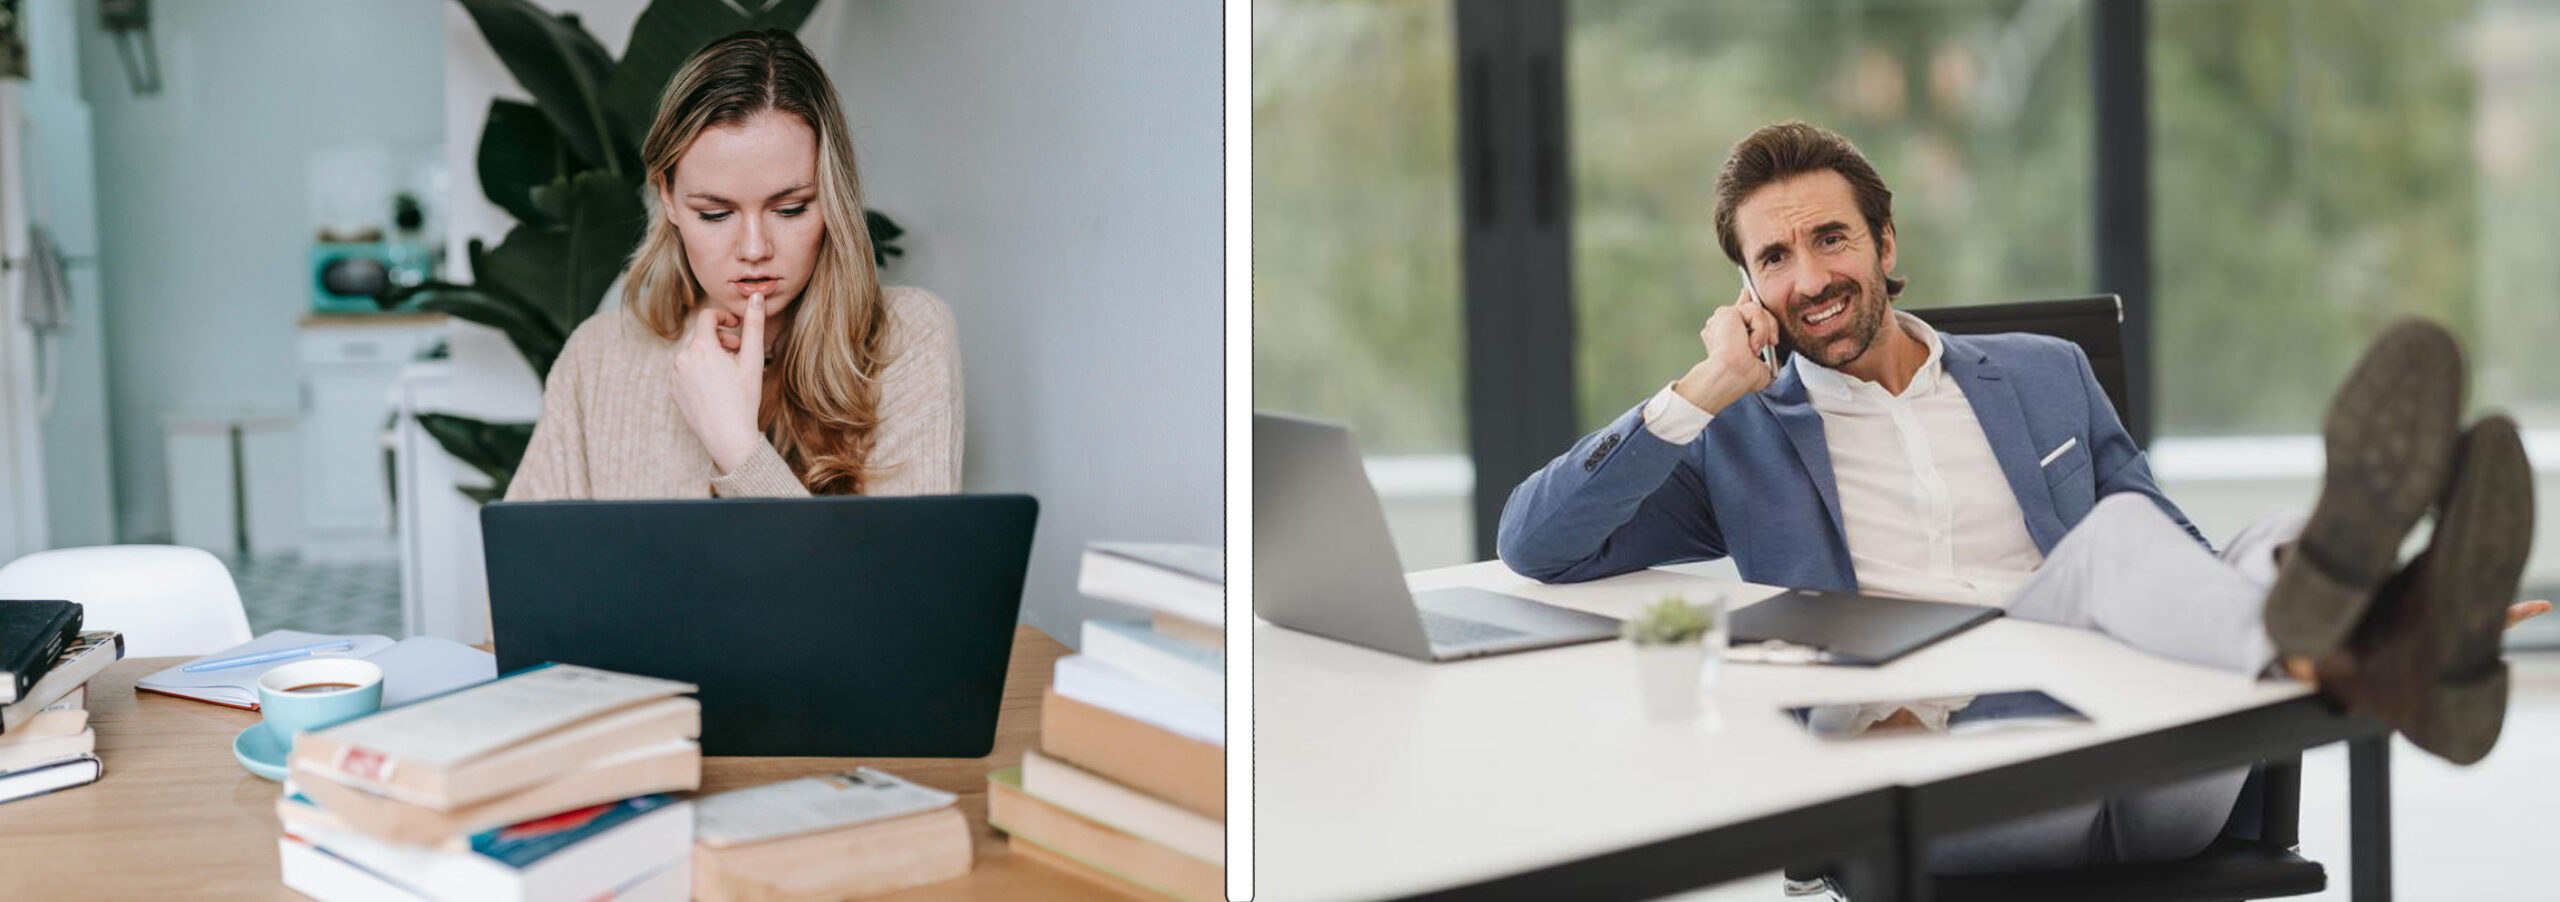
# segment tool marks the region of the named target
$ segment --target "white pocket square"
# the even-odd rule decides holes
[[[2076,445],[2077,441],[2076,437],[2072,437],[2046,455],[2039,463],[2039,467],[2046,467]]]

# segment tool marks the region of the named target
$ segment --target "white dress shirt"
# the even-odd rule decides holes
[[[1819,365],[1799,355],[1791,359],[1823,424],[1852,564],[1861,592],[2002,606],[2044,559],[2025,527],[2023,513],[1961,388],[1946,371],[1938,333],[1914,316],[1896,310],[1896,323],[1928,348],[1927,358],[1899,397],[1880,386]],[[1645,427],[1659,438],[1682,445],[1695,439],[1712,417],[1666,386],[1644,408]]]

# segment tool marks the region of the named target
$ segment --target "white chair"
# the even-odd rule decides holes
[[[226,566],[210,553],[197,548],[156,545],[120,545],[61,549],[27,554],[0,568],[0,599],[64,599],[83,605],[83,630],[115,630],[124,634],[126,657],[197,656],[240,645],[252,638],[243,605]]]

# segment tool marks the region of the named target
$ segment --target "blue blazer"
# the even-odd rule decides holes
[[[1823,425],[1794,366],[1789,366],[1767,390],[1740,398],[1715,417],[1697,439],[1684,446],[1665,442],[1644,428],[1641,403],[1521,482],[1505,504],[1498,535],[1499,557],[1520,574],[1547,582],[1585,581],[1667,563],[1732,557],[1743,580],[1776,586],[1851,591],[1857,589]],[[2144,454],[2121,424],[2079,347],[2061,339],[2027,333],[1964,336],[1941,333],[1942,360],[1976,415],[2039,550],[2046,553],[2105,495],[2130,491],[2148,496],[2201,543],[2204,537],[2156,487]],[[2072,438],[2078,441],[2047,464],[2041,461]]]

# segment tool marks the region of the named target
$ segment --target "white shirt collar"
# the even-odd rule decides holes
[[[1835,401],[1850,401],[1862,395],[1891,397],[1880,385],[1819,365],[1800,353],[1791,355],[1799,376],[1810,392]],[[1943,372],[1943,349],[1938,333],[1926,323],[1908,312],[1893,309],[1894,321],[1908,334],[1920,340],[1927,347],[1927,356],[1903,394],[1909,396],[1934,388],[1939,374]]]

